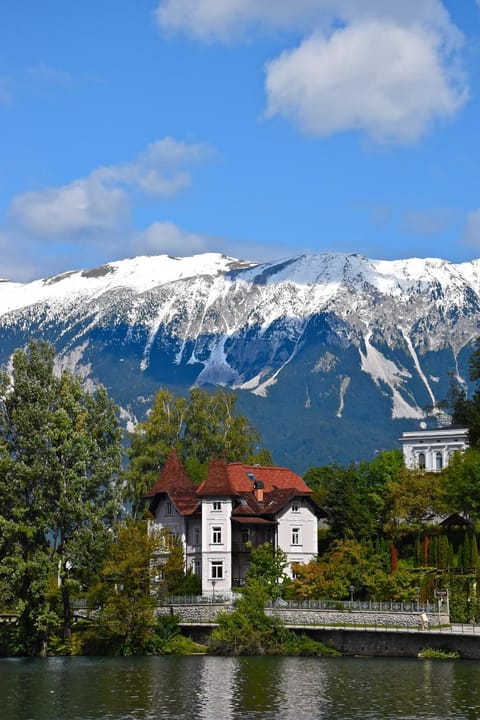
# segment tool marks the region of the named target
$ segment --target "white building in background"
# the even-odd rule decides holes
[[[454,453],[458,451],[463,452],[468,446],[468,429],[463,426],[451,425],[434,429],[421,429],[414,431],[403,432],[400,441],[402,445],[404,461],[407,468],[412,469],[420,469],[430,472],[439,472],[448,465]]]
[[[187,568],[202,577],[202,594],[229,594],[233,588],[244,584],[248,568],[251,549],[267,542],[284,551],[288,565],[286,571],[291,574],[291,563],[306,563],[317,557],[318,538],[317,532],[320,510],[311,497],[312,492],[299,475],[286,468],[278,467],[248,466],[241,463],[227,463],[223,460],[213,460],[210,465],[207,479],[198,487],[189,482],[181,461],[173,451],[165,465],[158,481],[146,495],[152,516],[151,531],[167,531],[182,539]]]

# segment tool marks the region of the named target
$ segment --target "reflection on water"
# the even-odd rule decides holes
[[[188,658],[174,657],[101,659],[89,658],[54,658],[43,660],[0,660],[0,719],[5,720],[179,720],[313,720],[382,720],[395,719],[422,720],[477,719],[480,715],[480,663],[475,661],[442,661],[405,659],[315,658],[221,658],[197,656]]]

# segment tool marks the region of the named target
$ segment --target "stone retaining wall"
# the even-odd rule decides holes
[[[289,626],[359,625],[372,627],[376,626],[418,628],[421,623],[421,614],[416,612],[400,612],[353,610],[349,611],[322,610],[317,609],[266,608],[266,614],[278,617],[285,624]],[[218,612],[231,612],[236,608],[232,605],[201,604],[203,605],[179,605],[163,606],[158,608],[158,614],[174,614],[179,617],[181,623],[202,625],[216,623]],[[448,614],[431,612],[427,616],[431,626],[450,624]]]

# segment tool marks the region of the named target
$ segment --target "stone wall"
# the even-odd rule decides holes
[[[422,629],[420,625],[420,614],[413,612],[381,612],[360,610],[344,611],[309,609],[266,609],[266,613],[280,618],[284,623],[298,632],[304,633],[335,648],[344,654],[353,655],[396,657],[416,657],[420,651],[427,647],[442,650],[458,652],[462,658],[480,659],[480,634],[472,635],[450,627],[448,615],[428,612],[431,629]],[[174,605],[158,607],[158,614],[174,614],[178,616],[185,629],[192,638],[200,642],[206,642],[212,627],[216,623],[219,612],[231,612],[235,606],[229,605],[205,603],[200,605]],[[436,629],[439,624],[445,627]]]
[[[346,655],[386,657],[417,657],[422,650],[429,648],[458,653],[461,659],[480,659],[480,644],[478,635],[474,636],[451,632],[446,629],[442,631],[433,630],[417,631],[410,630],[400,631],[387,630],[379,631],[365,631],[349,629],[311,629],[306,631],[309,636],[334,648]]]
[[[266,608],[266,614],[278,617],[285,625],[298,627],[338,625],[347,626],[356,625],[364,627],[402,627],[418,629],[421,624],[421,617],[419,612],[398,612],[358,610],[346,611],[312,609]],[[205,625],[216,623],[218,612],[230,612],[235,609],[233,605],[213,604],[206,603],[198,605],[175,605],[159,607],[158,614],[174,614],[180,617],[180,623]],[[428,612],[427,617],[431,626],[449,624],[449,617],[444,613],[440,615],[435,612]]]

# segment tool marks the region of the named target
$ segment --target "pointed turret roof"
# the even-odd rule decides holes
[[[149,489],[144,498],[151,500],[149,508],[153,512],[158,502],[158,496],[162,494],[167,494],[181,514],[185,515],[193,513],[197,507],[198,503],[198,499],[196,493],[197,488],[194,484],[190,482],[187,476],[183,465],[175,449],[173,449],[170,453],[160,475],[160,477],[156,484]]]

